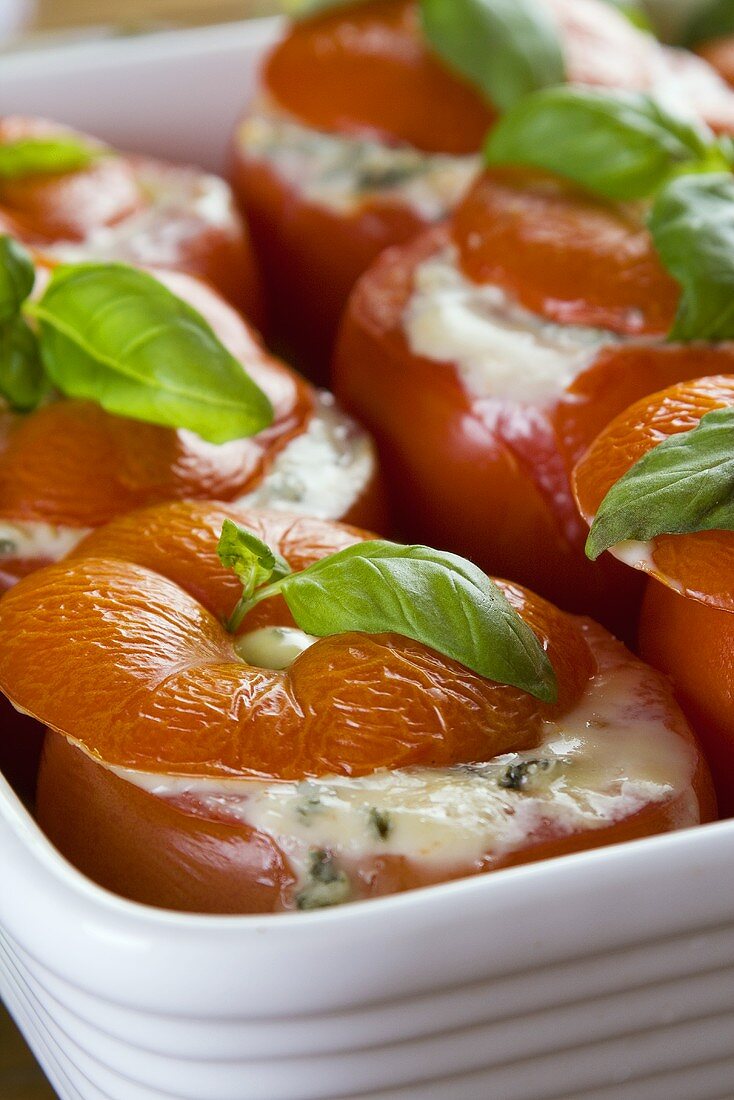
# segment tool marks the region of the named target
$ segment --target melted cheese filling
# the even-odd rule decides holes
[[[363,493],[374,475],[376,460],[372,441],[354,422],[337,408],[333,396],[325,392],[318,395],[315,411],[305,431],[293,439],[277,455],[256,488],[236,501],[249,506],[293,511],[323,519],[339,519],[345,515]],[[0,518],[0,566],[3,560],[56,561],[64,557],[90,532],[91,528],[51,524],[41,521],[16,521]]]
[[[302,125],[265,105],[260,113],[244,121],[238,131],[237,141],[241,153],[250,160],[264,162],[290,187],[309,203],[340,214],[352,214],[366,203],[389,200],[409,207],[427,222],[441,221],[457,204],[479,170],[479,158],[475,156],[460,157],[442,154],[426,154],[408,145],[391,146],[376,140],[330,134]]]
[[[339,519],[346,514],[366,488],[374,474],[376,461],[373,444],[370,439],[353,421],[337,408],[333,395],[322,391],[317,397],[317,409],[304,432],[295,438],[277,455],[258,486],[237,501],[248,506],[287,510],[324,519]]]
[[[283,670],[289,667],[298,656],[319,639],[297,628],[280,626],[266,626],[237,637],[234,648],[243,661],[255,667],[273,670]]]
[[[273,838],[288,856],[302,889],[312,887],[314,855],[326,852],[337,868],[341,860],[372,859],[389,853],[435,869],[477,869],[524,847],[534,834],[562,836],[612,825],[650,804],[678,801],[676,828],[699,823],[698,806],[690,786],[695,766],[695,752],[667,723],[662,709],[648,698],[649,670],[639,663],[631,667],[621,648],[617,655],[608,657],[576,707],[559,720],[545,723],[540,744],[532,750],[502,755],[488,762],[447,768],[384,770],[362,777],[328,776],[296,782],[250,779],[180,777],[114,768],[116,775],[157,796],[213,817],[247,825]],[[346,900],[343,874],[315,884],[333,886],[334,901]]]
[[[52,524],[41,521],[16,521],[0,520],[0,564],[4,560],[31,560],[58,561],[72,551],[92,529]]]
[[[543,406],[555,402],[574,380],[593,363],[600,349],[620,339],[608,331],[583,326],[554,324],[519,306],[498,286],[472,282],[459,269],[455,250],[447,249],[424,261],[415,270],[413,292],[403,315],[403,330],[411,350],[415,355],[439,362],[455,364],[467,392],[474,398],[499,398]]]
[[[192,237],[197,238],[201,234],[202,222],[216,228],[224,228],[235,223],[237,217],[230,188],[221,178],[196,170],[142,161],[136,167],[136,176],[148,200],[148,206],[113,225],[96,228],[81,242],[63,242],[45,247],[45,253],[64,262],[120,260],[142,265],[173,266],[180,262],[182,248]]]

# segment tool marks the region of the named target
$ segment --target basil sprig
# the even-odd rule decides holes
[[[368,541],[345,548],[296,573],[282,571],[285,563],[251,532],[226,520],[218,548],[222,562],[245,579],[245,592],[227,626],[237,631],[248,612],[261,601],[281,594],[298,626],[308,634],[323,637],[351,631],[370,633],[395,633],[422,643],[494,681],[517,687],[544,701],[553,702],[557,696],[556,680],[549,658],[533,632],[498,589],[479,568],[461,557],[422,546],[406,546],[382,540]],[[267,569],[267,554],[271,554],[274,562],[272,575],[260,580]]]
[[[727,172],[707,175],[682,176],[671,182],[657,197],[648,223],[656,249],[665,267],[683,288],[675,321],[669,336],[671,340],[689,341],[696,340],[720,341],[734,338],[734,177]]]
[[[232,356],[200,314],[151,275],[120,263],[84,263],[57,267],[39,301],[28,300],[35,278],[31,259],[15,241],[0,236],[0,320],[0,394],[14,409],[26,411],[38,403],[51,384],[64,395],[95,401],[110,413],[167,427],[187,429],[216,444],[254,434],[271,424],[274,412],[267,397]]]
[[[658,535],[711,530],[734,530],[734,408],[729,407],[712,411],[704,415],[696,427],[669,437],[650,450],[615,483],[606,495],[593,522],[586,546],[586,554],[594,560],[604,551],[628,539],[646,541]]]
[[[67,396],[94,400],[111,413],[174,428],[186,428],[215,444],[253,434],[272,423],[272,409],[268,400],[198,312],[149,274],[123,264],[84,263],[58,267],[39,301],[26,307],[38,324],[43,364],[53,384]]]
[[[89,166],[100,154],[100,150],[90,145],[82,139],[71,135],[65,135],[24,137],[0,144],[0,184],[4,180],[12,180],[40,174],[61,174],[80,170]]]
[[[566,79],[565,65],[557,26],[548,8],[539,0],[419,0],[424,32],[431,46],[446,64],[477,87],[494,106],[506,111],[530,92],[562,82]]]
[[[728,148],[703,127],[696,127],[670,113],[648,96],[620,91],[613,93],[561,84],[530,95],[502,117],[490,133],[485,146],[485,162],[489,165],[526,165],[558,174],[597,194],[613,200],[632,200],[650,197],[672,177],[680,172],[721,170],[729,167]]]

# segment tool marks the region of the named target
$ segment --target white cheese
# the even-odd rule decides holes
[[[403,315],[403,329],[413,354],[435,361],[455,364],[468,394],[476,398],[497,398],[542,405],[555,402],[577,376],[590,366],[603,346],[617,342],[619,338],[608,331],[575,325],[558,325],[545,320],[518,305],[499,286],[473,283],[459,269],[454,249],[446,249],[420,264],[415,271],[413,292]]]
[[[161,165],[146,160],[136,163],[136,176],[149,202],[142,209],[112,225],[96,228],[81,242],[62,242],[44,247],[44,252],[55,259],[69,263],[93,259],[100,261],[118,260],[142,265],[175,266],[180,260],[182,247],[200,235],[203,223],[221,229],[237,221],[230,187],[219,177],[184,167]]]
[[[3,560],[58,561],[73,550],[92,529],[53,524],[41,521],[13,521],[0,518],[0,566]]]
[[[256,667],[274,670],[282,670],[289,667],[298,656],[319,639],[297,628],[278,626],[267,626],[244,634],[238,637],[235,643],[235,650],[242,660]]]
[[[367,202],[390,201],[409,207],[427,222],[441,221],[457,204],[479,170],[479,157],[424,153],[408,145],[388,145],[377,140],[326,133],[300,124],[266,106],[241,124],[237,138],[239,150],[247,159],[265,163],[305,201],[337,213],[347,215],[356,212]]]
[[[257,487],[239,499],[238,503],[250,506],[288,510],[325,519],[338,519],[344,516],[364,491],[374,474],[376,461],[373,444],[367,435],[348,417],[337,408],[331,394],[323,392],[318,394],[316,410],[304,432],[292,440],[277,455]]]
[[[626,818],[647,805],[680,799],[676,826],[694,825],[700,817],[690,786],[695,764],[693,749],[667,724],[664,712],[651,702],[646,683],[651,673],[641,664],[630,666],[620,646],[617,656],[607,657],[577,706],[560,720],[545,722],[539,746],[529,751],[505,754],[487,762],[450,768],[383,770],[362,777],[330,776],[293,782],[247,779],[179,777],[115,768],[115,774],[161,798],[198,805],[202,812],[244,823],[273,838],[288,856],[302,886],[307,884],[314,852],[329,852],[335,862],[394,854],[435,869],[475,869],[523,847],[530,835],[540,829],[557,837],[584,830],[598,830]]]

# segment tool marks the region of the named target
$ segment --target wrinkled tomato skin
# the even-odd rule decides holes
[[[702,745],[711,768],[722,816],[734,816],[734,614],[682,595],[655,580],[649,580],[640,616],[639,649],[642,658],[671,678],[678,702],[685,712]]]
[[[302,370],[320,385],[328,381],[330,360],[337,328],[352,287],[360,275],[387,246],[409,241],[429,223],[409,206],[395,202],[366,202],[352,215],[337,213],[304,200],[300,195],[265,164],[234,153],[233,186],[247,220],[266,291],[269,319]]]
[[[421,358],[412,353],[402,332],[402,314],[412,289],[412,272],[418,264],[446,246],[448,230],[441,228],[428,232],[407,247],[388,250],[357,284],[341,327],[334,363],[334,388],[341,402],[375,436],[395,527],[403,537],[446,548],[469,557],[489,572],[514,578],[568,610],[590,614],[620,636],[632,641],[644,585],[639,576],[608,555],[592,564],[583,553],[588,527],[579,518],[568,481],[574,464],[606,422],[645,393],[697,375],[715,350],[621,345],[605,349],[550,410],[488,398],[471,399],[452,365]]]

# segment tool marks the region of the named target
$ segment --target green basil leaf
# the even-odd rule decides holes
[[[637,0],[606,0],[609,4],[617,9],[633,26],[642,31],[655,34],[653,23],[641,5]]]
[[[446,64],[477,87],[495,107],[506,111],[531,91],[565,81],[566,76],[564,60],[557,26],[547,6],[538,0],[419,0],[424,32],[431,46]]]
[[[0,144],[0,180],[11,180],[39,174],[59,174],[76,171],[88,167],[100,154],[98,149],[93,147],[82,139],[70,136],[26,137]]]
[[[502,594],[477,566],[455,555],[422,546],[407,546],[376,540],[353,545],[282,579],[277,585],[300,629],[320,637],[352,631],[375,633],[393,632],[424,644],[492,680],[515,686],[545,701],[554,701],[558,689],[551,663],[535,635]]]
[[[681,44],[691,48],[702,42],[734,34],[734,3],[730,0],[714,0],[710,3],[698,6],[685,27],[682,35]]]
[[[219,559],[225,567],[233,570],[243,585],[245,599],[250,599],[255,589],[272,580],[277,580],[290,573],[290,567],[283,557],[273,550],[253,533],[229,519],[225,519],[223,525],[217,549]]]
[[[500,120],[490,133],[485,146],[485,160],[488,165],[526,165],[556,173],[604,197],[616,200],[631,200],[649,197],[674,174],[681,171],[712,171],[728,167],[725,151],[710,132],[696,127],[670,114],[648,96],[635,93],[597,91],[592,89],[564,85],[538,92],[526,98]]]
[[[23,303],[31,293],[35,280],[35,270],[33,262],[27,251],[9,235],[0,235],[0,325],[17,316]]]
[[[586,554],[594,560],[605,550],[629,539],[645,541],[658,535],[709,530],[734,530],[734,408],[724,408],[706,413],[695,428],[669,437],[646,453],[607,493],[593,522],[586,546]]]
[[[654,244],[664,266],[681,286],[683,291],[674,324],[669,335],[670,340],[688,341],[697,340],[720,341],[734,338],[734,178],[728,172],[700,176],[682,176],[669,183],[658,196],[648,221]]]
[[[37,407],[49,388],[41,360],[37,338],[22,317],[13,317],[0,326],[0,395],[15,412],[27,412]]]
[[[272,423],[273,412],[268,398],[247,375],[243,367],[225,348],[202,316],[149,274],[123,264],[87,263],[57,267],[41,299],[25,308],[38,321],[43,362],[54,385],[65,395],[92,400],[114,414],[170,427],[191,430],[210,442],[220,443],[256,433]]]

